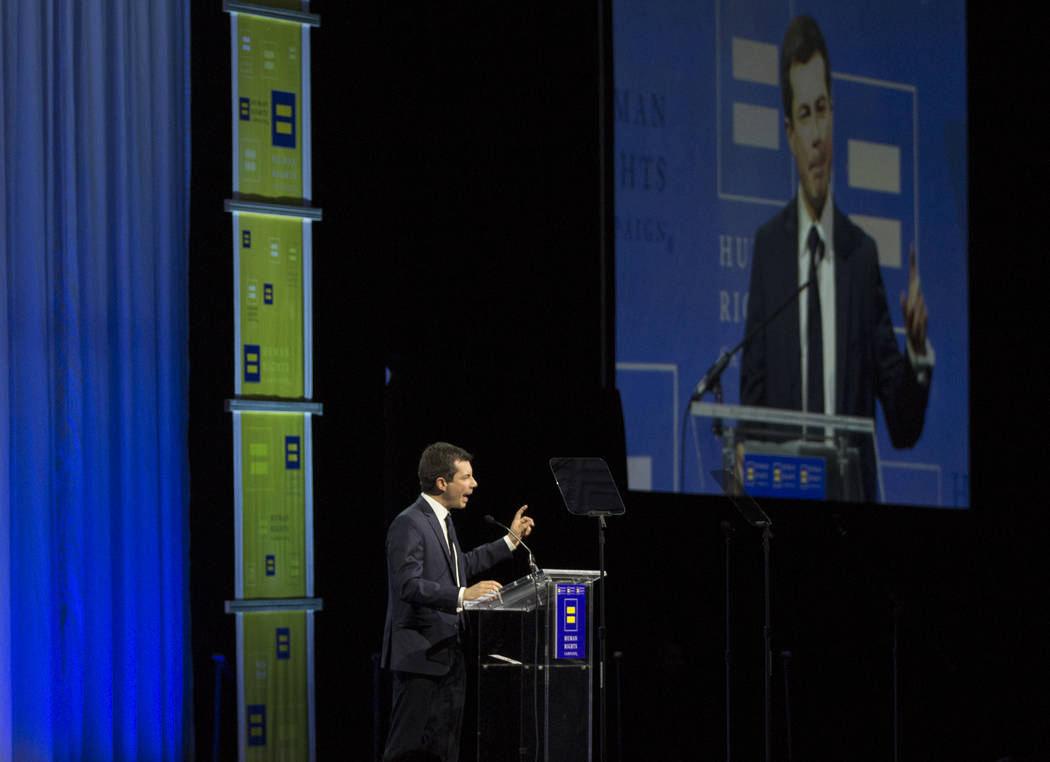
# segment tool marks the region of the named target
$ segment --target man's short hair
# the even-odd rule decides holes
[[[456,461],[470,462],[474,457],[468,452],[454,445],[443,442],[429,444],[424,450],[419,461],[418,472],[420,487],[423,492],[428,493],[434,490],[436,479],[442,477],[449,481],[453,480],[457,472]]]
[[[829,97],[831,92],[830,62],[826,45],[821,31],[816,21],[811,16],[801,15],[794,18],[789,24],[781,47],[780,68],[781,89],[785,116],[793,122],[793,93],[790,78],[790,70],[793,64],[806,64],[817,52],[822,56],[825,64],[825,84]]]

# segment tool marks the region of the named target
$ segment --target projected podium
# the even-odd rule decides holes
[[[777,497],[806,499],[863,500],[863,451],[868,448],[874,456],[878,499],[884,495],[873,418],[818,414],[771,408],[700,402],[692,402],[690,410],[694,422],[703,421],[721,442],[722,466],[735,474],[748,494],[757,497]]]
[[[590,761],[592,757],[594,643],[589,642],[593,607],[592,583],[601,576],[597,571],[548,569],[527,575],[502,588],[499,595],[465,603],[477,632],[478,656],[478,748],[477,761],[494,762],[541,759],[556,762]]]

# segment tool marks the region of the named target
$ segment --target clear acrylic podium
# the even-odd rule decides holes
[[[478,649],[477,694],[477,762],[515,762],[538,759],[550,762],[588,762],[592,759],[594,702],[593,680],[596,643],[592,642],[593,584],[600,576],[597,571],[547,569],[527,575],[502,588],[498,595],[464,603],[467,610],[472,611]]]
[[[864,450],[871,454],[875,468],[877,496],[880,501],[884,493],[873,418],[819,414],[762,407],[700,402],[692,402],[690,411],[694,424],[699,420],[710,424],[711,436],[720,440],[720,466],[734,473],[749,495],[760,497],[784,497],[810,499],[863,500]],[[694,426],[694,437],[702,438]]]

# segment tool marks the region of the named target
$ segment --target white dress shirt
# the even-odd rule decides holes
[[[834,235],[834,205],[830,187],[819,220],[813,221],[803,200],[803,189],[799,186],[797,206],[798,222],[798,282],[799,288],[808,281],[810,256],[807,243],[810,228],[815,226],[823,244],[823,255],[817,267],[817,272],[821,309],[823,355],[824,411],[813,411],[831,415],[836,413],[836,301]],[[905,344],[908,358],[921,384],[928,384],[935,357],[932,345],[927,336],[924,356],[916,355],[906,337]],[[803,307],[804,299],[800,304],[799,317],[802,387],[802,401],[808,400],[808,386],[808,310]]]
[[[456,583],[459,587],[457,606],[457,611],[462,611],[465,589],[459,576],[458,556],[455,547],[451,545],[448,534],[446,519],[450,512],[448,509],[431,496],[425,493],[420,493],[433,510],[437,518],[451,555],[455,574]],[[504,535],[503,539],[512,552],[516,548],[509,535]]]

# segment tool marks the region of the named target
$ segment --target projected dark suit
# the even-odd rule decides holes
[[[393,520],[387,533],[386,546],[388,581],[388,597],[382,655],[382,666],[403,674],[464,682],[443,693],[453,701],[444,714],[450,726],[441,730],[454,740],[455,749],[448,758],[456,759],[465,690],[461,636],[464,621],[457,609],[459,588],[442,528],[431,506],[421,496]],[[463,585],[487,569],[513,555],[503,537],[464,553],[452,536],[458,559],[459,579]],[[395,727],[398,723],[426,717],[428,706],[395,706],[389,755],[417,748],[412,745],[420,734],[415,729],[403,734]],[[397,745],[404,736],[408,745],[403,749]],[[417,694],[406,693],[408,702]]]
[[[914,446],[922,432],[930,387],[920,383],[907,357],[900,351],[891,323],[874,241],[834,206],[834,229],[836,344],[836,414],[874,417],[876,396],[881,403],[892,444],[899,448]],[[740,404],[802,410],[802,396],[799,324],[799,305],[805,301],[796,301],[742,349]],[[757,230],[754,246],[745,336],[798,289],[798,198]],[[862,449],[865,500],[877,499],[874,451],[866,443]]]

